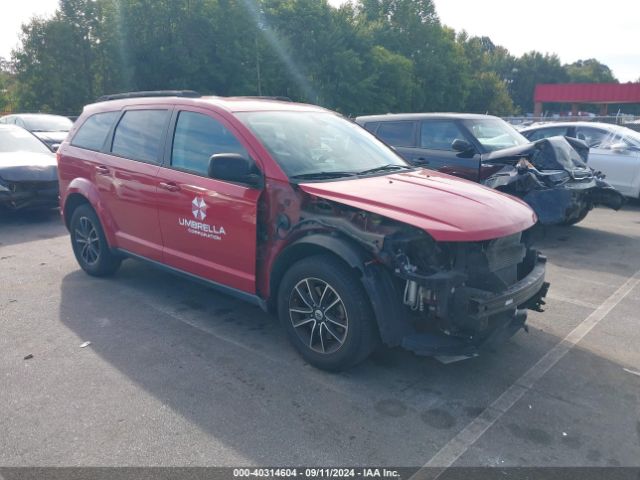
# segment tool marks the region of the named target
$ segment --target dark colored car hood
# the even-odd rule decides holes
[[[572,223],[582,218],[593,206],[602,205],[618,210],[624,203],[624,197],[607,182],[602,172],[596,172],[586,164],[590,148],[583,141],[565,137],[551,137],[522,145],[489,153],[482,157],[483,165],[496,165],[500,169],[481,181],[483,184],[520,197],[532,207],[542,224]],[[526,160],[522,165],[519,160]]]
[[[57,181],[57,168],[56,157],[52,154],[27,152],[8,152],[6,153],[0,153],[0,179],[12,182],[30,181]]]
[[[525,157],[539,170],[565,170],[569,171],[589,169],[586,163],[589,151],[587,144],[581,140],[564,137],[552,137],[518,146],[491,152],[482,156],[482,161],[489,163],[515,163]]]

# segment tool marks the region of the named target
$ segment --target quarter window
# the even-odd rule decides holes
[[[110,130],[113,123],[119,114],[119,112],[106,112],[95,114],[87,119],[76,133],[71,143],[74,146],[96,151],[100,151],[105,141],[107,135]]]
[[[410,147],[415,146],[414,135],[414,128],[415,130],[414,122],[406,121],[402,121],[398,122],[381,122],[376,135],[389,145],[403,147]]]
[[[465,140],[465,138],[463,134],[455,123],[451,121],[430,121],[422,123],[421,140],[421,148],[448,151],[453,151],[452,144],[457,139]]]
[[[207,176],[210,157],[215,154],[224,153],[235,153],[240,154],[248,158],[248,153],[233,134],[218,121],[206,115],[198,113],[184,111],[179,114],[176,126],[172,150],[172,158],[171,163],[173,167]]]
[[[153,163],[160,164],[160,153],[163,142],[163,136],[168,118],[168,110],[131,110],[126,112],[116,128],[113,141],[112,152],[117,155],[136,160]]]

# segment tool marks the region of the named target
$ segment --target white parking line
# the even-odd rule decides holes
[[[445,470],[456,462],[485,432],[520,400],[533,386],[540,379],[554,366],[579,342],[617,305],[640,283],[640,271],[638,271],[621,286],[562,340],[550,350],[499,397],[477,417],[447,443],[420,469],[411,478],[415,480],[428,478],[433,479],[438,478]]]

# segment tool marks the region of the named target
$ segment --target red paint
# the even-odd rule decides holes
[[[438,241],[479,241],[508,235],[530,228],[536,221],[535,214],[525,203],[520,200],[474,183],[434,171],[424,169],[416,172],[333,182],[307,184],[300,186],[305,192],[385,216],[423,229]]]
[[[536,85],[534,96],[534,102],[579,103],[640,103],[640,83],[628,83],[624,84],[610,83],[574,83],[572,84],[540,84]]]

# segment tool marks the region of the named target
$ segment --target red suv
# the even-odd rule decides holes
[[[545,259],[529,246],[529,230],[537,220],[531,209],[518,199],[455,177],[411,166],[364,129],[334,113],[318,107],[268,99],[201,97],[193,92],[144,92],[110,96],[85,108],[58,152],[61,207],[78,263],[89,275],[112,275],[125,257],[140,259],[196,279],[277,313],[294,345],[309,363],[329,371],[347,368],[366,358],[379,342],[427,355],[476,355],[480,349],[525,328],[526,308],[539,310],[548,286],[544,280]]]

